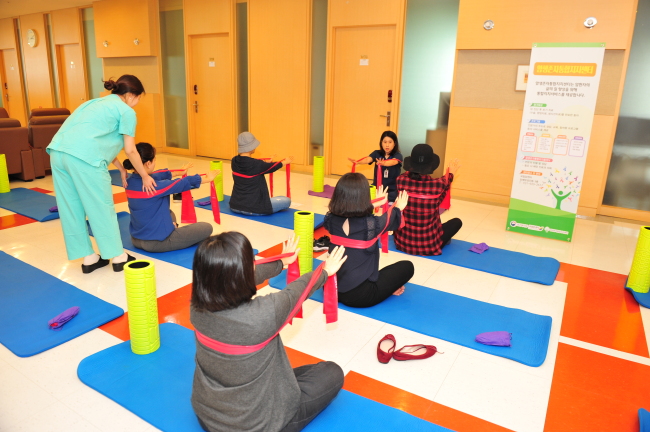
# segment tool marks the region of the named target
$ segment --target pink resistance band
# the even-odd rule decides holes
[[[379,238],[381,238],[382,244],[382,249],[385,243],[387,249],[387,229],[390,223],[390,217],[394,207],[394,203],[388,210],[386,224],[381,233],[372,239],[368,240],[358,240],[332,235],[330,235],[330,240],[333,244],[346,247],[346,248],[361,249],[367,249],[376,243]],[[403,218],[400,222],[400,228],[404,226],[404,221]]]
[[[232,355],[241,355],[250,354],[259,351],[269,344],[280,332],[286,325],[292,322],[293,317],[302,318],[302,305],[322,272],[325,263],[322,263],[313,273],[312,277],[292,310],[278,331],[265,341],[259,344],[246,346],[223,343],[208,337],[195,330],[195,333],[198,341],[209,348],[221,353]],[[338,303],[337,296],[336,275],[329,277],[324,287],[324,302],[323,311],[326,315],[326,323],[337,322]],[[287,284],[293,282],[299,275],[298,260],[297,260],[289,266],[287,277]],[[260,259],[255,261],[256,265],[278,260],[294,254],[288,253],[272,257]],[[294,277],[291,281],[289,277]]]
[[[273,179],[273,172],[268,172],[276,166],[282,162],[275,162],[270,168],[265,171],[255,175],[250,176],[238,173],[233,171],[233,175],[244,178],[252,178],[269,173],[269,182],[270,196],[273,197],[273,188],[274,184]],[[290,164],[285,164],[286,172],[286,196],[291,199],[290,182]],[[272,159],[270,158],[263,158],[259,160],[267,161]]]
[[[429,200],[433,200],[439,198],[441,194],[433,195],[425,194],[421,194],[408,192],[409,198],[415,198]],[[440,209],[441,208],[448,210],[450,206],[450,189],[451,185],[450,184],[448,189],[447,194],[440,205]],[[449,170],[446,175],[448,182],[449,176]],[[444,207],[445,203],[448,206]]]

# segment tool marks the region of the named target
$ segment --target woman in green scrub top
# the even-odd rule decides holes
[[[122,148],[143,180],[143,191],[154,192],[156,183],[145,171],[135,145],[136,115],[133,109],[145,92],[140,80],[132,75],[123,75],[117,81],[109,80],[104,82],[104,87],[112,93],[107,96],[91,100],[81,105],[67,118],[46,150],[51,157],[51,164],[58,209],[63,230],[68,259],[75,260],[83,257],[82,272],[88,273],[107,265],[111,258],[114,272],[122,271],[125,263],[135,259],[124,251],[114,207],[111,182],[108,165],[113,163],[119,170],[126,188],[126,171],[116,157]],[[86,216],[96,240],[101,256],[95,253],[87,231]]]

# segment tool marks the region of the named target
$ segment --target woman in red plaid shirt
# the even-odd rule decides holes
[[[404,167],[407,172],[397,177],[397,189],[407,191],[409,195],[408,206],[404,209],[403,214],[405,225],[394,233],[394,237],[396,248],[403,252],[414,255],[440,255],[443,248],[462,227],[461,219],[454,218],[442,224],[440,218],[439,207],[450,187],[455,174],[460,166],[457,159],[450,163],[448,176],[433,179],[429,175],[440,165],[440,159],[428,144],[418,144],[413,149],[410,157],[406,157],[404,161]],[[418,194],[428,196],[418,198]]]

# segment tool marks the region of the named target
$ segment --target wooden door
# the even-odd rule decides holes
[[[10,116],[20,121],[22,126],[27,126],[24,94],[22,88],[20,73],[20,65],[18,59],[17,54],[15,49],[5,49],[0,52],[2,56],[3,78],[2,86],[3,104]]]
[[[388,101],[388,92],[392,90],[394,97],[399,85],[395,72],[396,26],[390,26],[379,26],[336,28],[334,38],[332,93],[330,136],[331,173],[340,175],[350,172],[351,166],[348,157],[357,159],[368,155],[374,150],[379,149],[379,138],[384,130],[396,130],[397,110],[391,107],[396,105]],[[358,166],[358,170],[372,179],[372,166]],[[391,116],[390,125],[386,124],[389,111]]]
[[[234,108],[234,90],[232,77],[231,42],[228,32],[218,34],[191,36],[189,44],[190,50],[190,77],[188,81],[189,87],[187,92],[190,105],[188,114],[190,119],[192,134],[192,141],[197,155],[215,158],[228,159],[234,157],[236,150],[236,140],[234,126],[235,115]]]
[[[60,102],[61,106],[67,108],[72,112],[81,104],[85,102],[87,97],[87,88],[83,63],[82,51],[80,44],[66,44],[64,45],[58,45],[57,49],[59,73]]]

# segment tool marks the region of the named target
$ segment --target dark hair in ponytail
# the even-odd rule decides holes
[[[142,163],[144,164],[153,160],[156,156],[156,149],[152,145],[148,143],[141,142],[136,144],[136,148],[141,158]],[[128,158],[123,161],[123,165],[125,169],[130,170],[134,170],[135,168],[131,162]]]
[[[145,93],[144,87],[139,79],[133,75],[122,75],[116,82],[110,78],[106,81],[104,81],[104,89],[111,91],[112,94],[123,95],[127,93],[131,93],[136,96]]]
[[[410,172],[407,172],[409,178],[415,180],[421,180],[423,176],[421,174],[414,172],[408,171]]]

